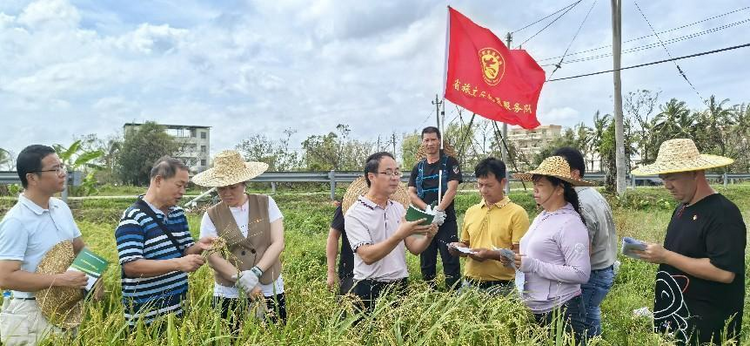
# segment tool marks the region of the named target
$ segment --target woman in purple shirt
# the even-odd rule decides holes
[[[573,331],[577,341],[584,343],[585,331],[585,309],[580,286],[588,281],[590,273],[589,241],[586,227],[580,214],[578,198],[573,186],[591,185],[591,183],[570,177],[570,167],[565,159],[559,156],[553,156],[544,160],[537,169],[527,173],[515,175],[516,177],[534,183],[534,199],[544,210],[537,216],[520,242],[520,254],[515,255],[515,264],[520,272],[516,280],[523,280],[522,298],[534,315],[537,322],[543,325],[552,325],[561,316],[566,329]]]

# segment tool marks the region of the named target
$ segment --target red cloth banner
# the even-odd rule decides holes
[[[545,72],[525,50],[509,50],[498,37],[493,34],[490,30],[477,25],[464,15],[449,7],[449,26],[447,70],[444,96],[449,101],[486,118],[514,125],[519,125],[527,129],[533,129],[540,125],[536,117],[538,99],[545,80]]]

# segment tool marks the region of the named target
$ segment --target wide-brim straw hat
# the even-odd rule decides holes
[[[232,150],[226,150],[219,153],[214,159],[214,167],[209,169],[194,176],[192,180],[195,184],[205,187],[220,187],[227,186],[247,181],[260,175],[268,169],[268,164],[261,162],[245,162],[239,152]]]
[[[443,144],[443,153],[448,156],[456,158],[458,158],[456,151],[449,142],[445,141]],[[427,157],[427,155],[426,148],[424,144],[421,144],[416,154],[416,160],[418,161],[423,159]]]
[[[532,181],[532,177],[535,175],[549,176],[557,178],[567,182],[575,186],[591,186],[596,185],[592,182],[580,179],[576,179],[571,176],[571,170],[569,165],[563,156],[552,156],[543,160],[537,169],[524,173],[517,173],[513,175],[516,178],[524,181]]]
[[[52,287],[35,292],[36,301],[43,315],[51,325],[64,329],[74,328],[80,325],[83,317],[83,301],[84,295],[83,290],[79,288],[52,286]],[[60,274],[66,272],[75,259],[75,255],[73,245],[71,241],[64,241],[57,244],[48,251],[37,267],[36,273],[49,275]]]
[[[694,142],[690,139],[674,139],[663,142],[660,146],[656,161],[652,164],[643,166],[633,171],[632,174],[637,175],[654,175],[693,171],[704,170],[726,166],[731,164],[735,161],[730,158],[715,155],[701,154],[698,150]]]
[[[369,187],[368,187],[364,177],[360,177],[350,184],[345,193],[342,202],[342,212],[345,213],[357,200],[360,196],[364,195],[369,191]],[[404,206],[405,210],[409,207],[410,199],[408,191],[406,187],[403,183],[399,183],[398,189],[390,197],[390,199],[396,201]]]

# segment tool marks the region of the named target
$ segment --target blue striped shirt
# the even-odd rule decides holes
[[[169,230],[180,245],[178,249],[153,219],[143,212],[139,206],[135,205],[128,208],[123,214],[115,233],[120,265],[141,259],[154,260],[164,260],[182,257],[185,249],[195,244],[189,232],[187,219],[181,207],[171,207],[165,220],[163,212],[152,207],[156,215]],[[178,316],[183,313],[181,302],[186,297],[188,288],[188,278],[187,273],[176,271],[153,277],[129,277],[121,269],[122,301],[125,306],[125,318],[131,326],[135,325],[139,318],[143,318],[144,323],[148,324],[158,317],[169,313],[173,313]]]

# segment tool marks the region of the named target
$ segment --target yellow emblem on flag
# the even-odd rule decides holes
[[[503,77],[505,70],[505,62],[504,58],[500,52],[493,48],[488,47],[479,50],[480,65],[482,69],[484,82],[491,86],[497,85]]]

